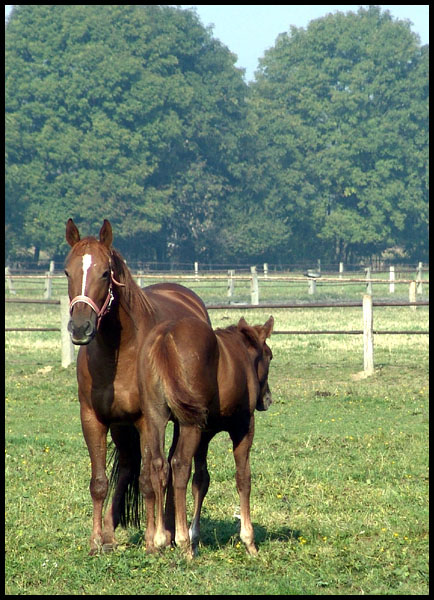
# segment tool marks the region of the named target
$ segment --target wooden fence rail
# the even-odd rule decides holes
[[[165,280],[169,278],[174,281],[189,282],[187,281],[206,282],[227,281],[227,297],[233,300],[235,288],[235,282],[250,282],[250,290],[251,304],[258,305],[260,293],[260,281],[262,285],[272,283],[303,283],[308,285],[308,295],[314,295],[317,291],[317,285],[330,284],[348,285],[363,282],[366,286],[366,293],[372,294],[372,285],[389,284],[389,294],[394,294],[396,285],[405,284],[410,286],[409,291],[410,301],[415,300],[415,294],[423,294],[423,284],[429,285],[429,280],[423,280],[421,263],[420,262],[415,279],[395,279],[395,271],[393,267],[390,268],[389,279],[372,278],[370,267],[365,270],[366,274],[365,278],[357,277],[343,277],[341,272],[338,277],[323,277],[320,273],[311,275],[309,270],[307,276],[283,276],[270,275],[264,264],[264,272],[262,276],[257,272],[256,267],[252,266],[250,275],[235,275],[235,270],[229,270],[227,275],[219,274],[207,275],[199,274],[196,267],[194,274],[152,274],[139,271],[134,275],[140,287],[147,280]],[[43,275],[13,275],[7,266],[5,272],[6,285],[10,293],[16,297],[17,291],[14,285],[14,280],[44,280],[44,299],[50,299],[52,292],[52,279],[58,279],[65,280],[64,275],[55,275],[53,270],[48,271]]]
[[[373,329],[373,307],[384,307],[407,306],[414,308],[418,306],[429,306],[429,301],[411,302],[373,302],[371,295],[365,294],[362,302],[311,303],[263,304],[259,305],[245,304],[230,305],[220,304],[207,304],[207,310],[219,310],[280,309],[320,308],[357,307],[363,307],[363,330],[322,330],[310,331],[306,330],[274,331],[272,335],[313,335],[317,334],[338,335],[363,335],[363,350],[364,372],[368,376],[374,372],[374,351],[373,336],[381,334],[393,335],[400,334],[410,335],[417,334],[428,334],[430,331],[417,331],[401,330],[385,331]],[[18,303],[51,304],[60,305],[60,328],[5,328],[6,332],[21,331],[39,332],[46,331],[61,331],[61,366],[67,368],[74,360],[74,346],[71,341],[67,328],[69,317],[69,296],[64,296],[59,300],[39,300],[12,298],[7,298],[5,302]]]

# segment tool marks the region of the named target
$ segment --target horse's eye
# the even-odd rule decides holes
[[[68,271],[66,270],[64,270],[65,275],[69,278],[70,276]]]
[[[102,276],[103,279],[108,279],[109,275],[109,271],[105,271]]]

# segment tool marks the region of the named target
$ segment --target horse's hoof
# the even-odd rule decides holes
[[[154,536],[154,544],[156,548],[161,549],[171,545],[171,534],[169,531],[165,530],[165,531],[159,533]]]
[[[114,543],[104,543],[102,546],[102,553],[109,553],[115,550],[116,544]]]

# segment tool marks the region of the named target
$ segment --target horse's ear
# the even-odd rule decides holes
[[[100,231],[99,236],[100,242],[103,243],[110,250],[111,246],[113,238],[112,229],[111,225],[109,221],[105,219],[103,223],[103,225]]]
[[[267,321],[262,327],[260,338],[263,342],[268,338],[270,337],[273,330],[274,323],[274,319],[272,315]]]
[[[75,224],[71,218],[69,218],[66,225],[66,239],[68,243],[71,247],[75,245],[76,243],[80,241],[80,236],[79,231]]]

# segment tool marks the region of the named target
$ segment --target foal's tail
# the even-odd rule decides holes
[[[191,387],[186,378],[186,374],[180,362],[178,350],[170,329],[173,323],[168,323],[157,334],[151,345],[148,359],[154,381],[157,380],[161,387],[165,400],[173,415],[181,424],[204,426],[206,422],[208,412],[207,407],[207,400],[199,390]]]

